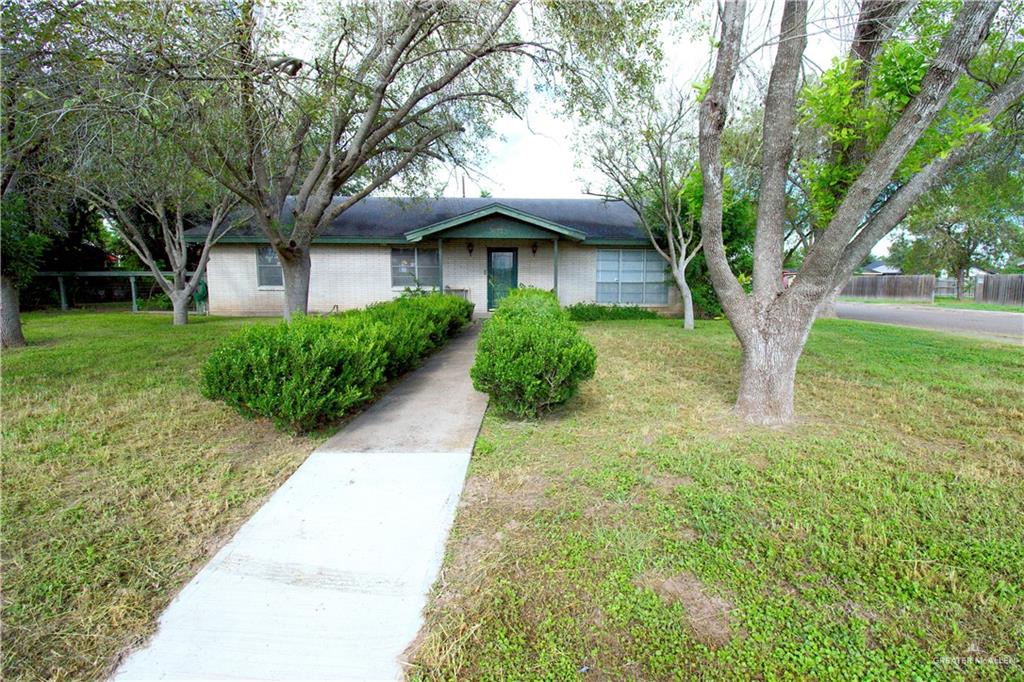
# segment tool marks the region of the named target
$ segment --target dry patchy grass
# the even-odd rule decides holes
[[[738,426],[729,411],[737,384],[738,348],[726,324],[710,322],[687,334],[671,321],[595,323],[584,328],[598,350],[598,373],[567,406],[539,423],[507,421],[489,412],[474,453],[467,486],[422,633],[409,657],[410,676],[425,679],[1020,679],[1024,670],[1024,353],[1012,346],[857,322],[825,321],[815,326],[798,372],[798,425],[778,431]],[[950,661],[976,649],[995,659],[979,663]]]
[[[185,328],[173,328],[167,316],[77,313],[26,316],[27,348],[3,354],[3,678],[8,679],[95,679],[108,670],[120,653],[147,637],[160,610],[222,543],[303,460],[321,438],[278,434],[268,423],[244,420],[225,406],[202,399],[197,390],[197,370],[214,344],[244,321],[235,319],[196,318]]]

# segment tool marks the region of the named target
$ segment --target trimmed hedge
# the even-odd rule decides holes
[[[577,321],[629,320],[646,319],[656,319],[660,316],[652,310],[635,306],[621,305],[606,305],[591,303],[579,303],[567,307],[566,310],[572,320]]]
[[[369,399],[384,382],[412,368],[428,353],[439,346],[471,319],[473,304],[455,296],[434,294],[404,298],[331,317],[298,317],[290,323],[246,327],[230,337],[210,355],[201,373],[201,392],[205,397],[224,401],[246,417],[268,417],[280,428],[305,432],[344,415],[351,408]]]
[[[348,315],[366,315],[371,319],[383,323],[393,332],[387,341],[387,360],[385,370],[386,377],[390,379],[396,377],[413,368],[424,355],[442,344],[471,319],[474,304],[462,298],[450,295],[429,294],[402,297],[393,301],[371,305],[363,311],[353,312]]]
[[[596,363],[596,354],[592,346],[582,335],[552,293],[524,288],[512,291],[499,305],[492,319],[485,323],[479,339],[475,361],[471,374],[475,388],[488,394],[497,409],[519,418],[537,418],[555,405],[565,402],[578,390],[579,382],[593,377]]]

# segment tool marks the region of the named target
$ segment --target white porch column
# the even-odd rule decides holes
[[[559,253],[558,247],[559,241],[557,237],[552,240],[553,244],[553,289],[557,299],[558,293],[558,275]]]
[[[443,256],[443,239],[439,237],[438,240],[438,257],[439,279],[438,285],[441,293],[444,293],[444,279]]]

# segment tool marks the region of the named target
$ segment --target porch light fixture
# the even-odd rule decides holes
[[[536,241],[532,243],[532,252],[534,256],[537,254],[538,248],[538,244]]]
[[[473,255],[472,254],[474,247],[474,246],[473,242],[467,242],[467,250],[469,255]]]

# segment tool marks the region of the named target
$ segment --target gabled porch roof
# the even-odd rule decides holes
[[[586,234],[581,231],[499,203],[493,203],[478,209],[404,233],[405,238],[410,242],[418,242],[426,237],[496,239],[554,239],[563,238],[579,242],[586,240]]]

